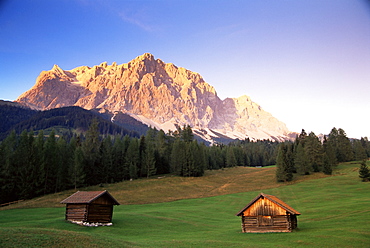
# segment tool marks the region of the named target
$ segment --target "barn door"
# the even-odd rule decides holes
[[[261,226],[272,226],[273,224],[273,220],[271,216],[265,216],[261,215],[259,216],[258,217],[258,225]]]

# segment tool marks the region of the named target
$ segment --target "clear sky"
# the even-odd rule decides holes
[[[104,62],[126,63],[145,52],[151,53],[162,60],[201,74],[206,82],[214,86],[220,98],[248,95],[264,109],[286,124],[291,131],[300,132],[303,127],[307,132],[328,133],[334,127],[343,128],[350,138],[370,137],[370,2],[365,0],[167,0],[120,0],[0,0],[0,99],[15,100],[19,95],[32,87],[41,70],[49,70],[56,64],[66,71],[82,65],[94,66]]]

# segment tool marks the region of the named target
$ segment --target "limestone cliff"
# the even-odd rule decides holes
[[[214,88],[203,80],[200,74],[178,67],[171,63],[165,63],[159,59],[155,59],[153,55],[146,53],[127,63],[119,65],[115,63],[109,65],[105,62],[99,65],[91,67],[83,66],[67,71],[62,69],[56,65],[49,71],[43,71],[36,80],[36,84],[29,90],[21,95],[16,101],[36,109],[42,110],[67,106],[79,106],[87,109],[102,108],[114,113],[120,111],[128,114],[144,123],[165,131],[174,130],[177,124],[181,126],[188,124],[195,130],[199,130],[203,133],[205,138],[210,139],[221,134],[231,138],[272,139],[284,140],[288,138],[289,131],[284,124],[265,111],[248,97],[244,96],[237,98],[228,98],[222,101],[218,96]]]

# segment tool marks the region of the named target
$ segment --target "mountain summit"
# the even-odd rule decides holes
[[[247,96],[242,96],[238,98],[228,98],[221,100],[212,86],[205,82],[201,75],[170,63],[166,63],[149,53],[146,53],[127,63],[118,65],[114,62],[111,66],[105,62],[92,67],[84,66],[78,67],[68,71],[62,69],[56,65],[49,71],[41,72],[32,88],[21,95],[16,101],[35,109],[43,110],[68,106],[78,106],[88,109],[105,109],[113,114],[112,121],[114,121],[114,114],[123,112],[148,125],[165,131],[175,130],[177,126],[190,125],[196,133],[209,140],[219,137],[261,139],[268,139],[283,140],[288,139],[289,132],[285,124],[275,118],[255,103]]]

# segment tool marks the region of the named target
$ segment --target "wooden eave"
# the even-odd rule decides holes
[[[243,215],[241,214],[256,202],[256,201],[262,197],[269,199],[271,201],[281,207],[285,210],[291,214],[298,215],[300,215],[300,213],[278,198],[272,195],[269,195],[261,193],[256,197],[241,210],[235,215],[238,216]]]
[[[93,201],[106,194],[107,194],[109,198],[113,201],[113,205],[120,205],[114,198],[114,197],[110,195],[108,191],[104,190],[105,191],[78,191],[73,194],[62,201],[59,203],[66,204],[89,204],[93,202]]]

